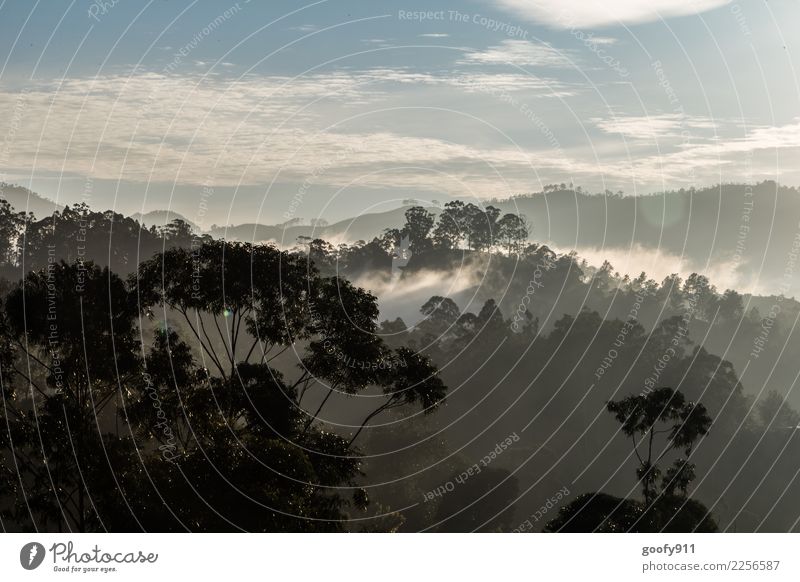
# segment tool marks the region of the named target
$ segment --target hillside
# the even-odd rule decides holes
[[[761,289],[779,289],[796,239],[800,231],[800,195],[796,189],[780,186],[771,181],[752,186],[729,184],[696,190],[683,190],[637,197],[599,196],[565,190],[516,197],[497,204],[502,210],[523,213],[533,226],[533,238],[566,249],[595,249],[652,250],[683,259],[687,269],[702,272],[714,271],[718,277],[724,276],[724,284],[746,289],[758,277]],[[792,287],[798,281],[792,271]]]
[[[641,270],[654,271],[659,267],[665,270],[660,276],[676,271],[705,273],[720,285],[761,292],[791,293],[800,283],[791,266],[791,254],[797,250],[795,240],[800,232],[800,195],[796,189],[780,186],[773,182],[765,182],[752,186],[734,184],[637,196],[600,195],[567,189],[551,189],[547,192],[519,196],[491,203],[505,212],[523,214],[531,225],[531,240],[545,243],[563,251],[577,250],[598,264],[607,259],[619,269],[625,268],[622,262],[629,261],[628,272],[634,276]],[[324,227],[294,226],[289,227],[248,224],[215,230],[210,234],[235,240],[278,241],[290,247],[300,235],[341,242],[370,240],[387,229],[403,225],[406,206],[387,212],[363,215]],[[431,207],[429,211],[437,215],[439,209]]]
[[[532,239],[565,250],[577,250],[604,260],[603,252],[617,256],[629,253],[659,253],[687,271],[707,272],[724,285],[747,288],[757,282],[754,290],[778,290],[783,281],[784,273],[794,240],[800,230],[800,195],[796,189],[780,186],[771,181],[755,185],[729,184],[696,190],[683,190],[637,196],[599,195],[566,189],[552,189],[548,192],[523,195],[491,203],[505,212],[523,214],[532,226]],[[253,223],[211,230],[210,234],[235,240],[276,241],[290,247],[300,235],[342,242],[370,240],[388,228],[400,227],[404,221],[405,206],[388,212],[362,215],[321,228],[306,226],[270,226]],[[430,207],[429,211],[437,215],[438,208]],[[647,260],[656,261],[660,258],[654,255]],[[635,259],[629,269],[636,270]],[[794,274],[789,284],[795,286]]]
[[[223,237],[229,240],[248,241],[275,241],[285,246],[290,246],[295,243],[298,237],[305,236],[324,239],[330,241],[353,242],[359,240],[364,240],[368,241],[382,234],[385,229],[402,226],[405,220],[404,215],[409,206],[405,206],[382,213],[364,214],[323,227],[314,227],[307,225],[301,225],[285,227],[281,225],[266,225],[251,223],[228,227],[219,227],[208,231],[214,238]],[[428,207],[429,211],[436,213],[438,209]]]
[[[36,218],[41,219],[57,210],[63,209],[63,205],[58,204],[28,189],[21,186],[3,183],[0,183],[0,199],[4,199],[14,208],[18,211],[24,211],[33,213]]]
[[[593,264],[608,260],[619,270],[634,276],[643,270],[658,278],[672,272],[703,272],[720,286],[761,293],[784,293],[791,296],[800,283],[792,265],[791,257],[800,228],[800,195],[796,189],[780,186],[773,182],[764,182],[753,186],[734,184],[637,196],[599,195],[566,188],[550,188],[545,192],[517,196],[504,200],[488,202],[507,212],[523,214],[531,225],[531,239],[551,246],[561,251],[577,250]],[[385,212],[360,215],[325,226],[244,224],[209,229],[208,235],[239,241],[273,241],[284,247],[292,247],[299,237],[321,238],[333,243],[368,241],[390,228],[402,227],[408,205]],[[27,203],[36,215],[53,212],[54,203],[23,188],[11,187],[6,190],[6,196],[15,207],[23,207]],[[198,227],[177,212],[160,210],[131,216],[146,225],[162,225],[176,218],[184,220],[197,231]],[[428,207],[428,211],[438,215],[438,208]]]

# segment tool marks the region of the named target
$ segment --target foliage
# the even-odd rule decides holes
[[[362,463],[354,442],[370,420],[386,410],[415,406],[432,413],[444,400],[446,389],[430,359],[405,347],[389,348],[377,335],[377,298],[340,277],[324,277],[303,257],[260,245],[210,241],[192,248],[170,248],[141,264],[127,282],[112,272],[88,262],[54,262],[15,285],[6,299],[0,329],[5,431],[0,442],[0,504],[4,524],[55,531],[186,531],[341,531],[350,506],[362,510],[368,501],[358,484]],[[385,398],[352,435],[329,431],[321,414],[333,394],[357,394],[377,386]],[[299,355],[294,376],[276,365],[281,354],[290,349]],[[141,313],[158,326],[139,329]],[[145,334],[152,337],[148,348],[141,344]],[[386,361],[402,361],[404,365],[382,366]],[[317,401],[308,409],[304,403],[314,396]]]

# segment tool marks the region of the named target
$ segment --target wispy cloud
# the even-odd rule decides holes
[[[418,35],[419,37],[428,38],[446,38],[450,36],[449,34],[445,33],[425,33],[427,34],[422,34]]]
[[[714,130],[718,125],[708,118],[686,116],[675,114],[658,114],[647,116],[619,116],[609,119],[601,119],[595,118],[591,120],[599,128],[608,133],[619,134],[627,138],[652,141],[658,139],[680,138],[685,131]]]
[[[275,180],[300,183],[313,174],[315,183],[339,187],[353,182],[376,187],[404,187],[441,192],[461,191],[465,182],[490,196],[526,189],[533,163],[552,165],[546,157],[511,146],[495,147],[426,136],[403,130],[402,111],[396,114],[389,129],[371,121],[360,126],[331,127],[331,119],[358,118],[368,104],[381,112],[399,87],[412,92],[424,87],[485,86],[531,87],[525,76],[441,76],[389,69],[351,73],[337,72],[300,78],[252,76],[230,81],[217,76],[166,76],[150,73],[127,77],[115,76],[79,79],[31,87],[26,96],[25,111],[9,155],[8,168],[36,175],[86,175],[99,179],[198,184],[211,180],[215,185],[264,184]],[[0,106],[8,110],[17,101],[18,93],[0,90]]]
[[[594,120],[597,126],[608,132],[619,134],[627,139],[627,159],[604,165],[611,176],[626,172],[632,179],[651,184],[660,181],[668,187],[723,181],[754,181],[758,179],[777,179],[776,170],[780,170],[782,177],[793,181],[797,179],[796,167],[800,161],[800,117],[784,125],[749,125],[745,136],[740,122],[666,114],[646,117],[637,116],[619,117],[614,120]],[[775,165],[779,151],[780,167]]]
[[[444,82],[451,83],[467,93],[480,93],[501,97],[504,93],[527,92],[536,92],[539,96],[562,97],[574,96],[577,92],[577,88],[566,84],[559,80],[551,78],[519,73],[486,73],[471,71],[455,78],[447,78]]]
[[[574,61],[571,54],[566,51],[560,51],[545,43],[513,39],[506,39],[499,45],[492,46],[484,50],[475,51],[467,54],[463,60],[464,63],[500,65],[513,65],[529,67],[541,67],[564,68],[574,66]]]

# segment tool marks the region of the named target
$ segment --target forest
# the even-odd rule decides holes
[[[609,262],[594,267],[576,253],[559,253],[538,241],[534,226],[524,214],[453,200],[434,213],[418,205],[405,210],[405,222],[369,240],[340,245],[305,235],[284,249],[268,241],[229,241],[196,232],[183,220],[148,229],[132,218],[76,204],[39,219],[0,201],[0,374],[3,402],[0,438],[0,521],[4,531],[304,531],[689,532],[798,530],[795,429],[800,419],[789,398],[797,378],[789,364],[800,346],[793,332],[800,310],[794,299],[718,290],[704,274],[672,275],[661,281],[620,275]],[[415,305],[413,322],[391,313],[391,300],[415,301],[405,290],[433,278],[441,290]],[[468,282],[457,290],[447,285],[460,277]]]

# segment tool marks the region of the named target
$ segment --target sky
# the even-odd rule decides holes
[[[538,191],[547,183],[573,183],[593,192],[622,191],[628,195],[729,182],[775,181],[800,186],[800,85],[798,75],[800,4],[797,0],[609,0],[598,4],[569,0],[354,1],[324,0],[310,3],[281,1],[0,0],[0,135],[0,180],[25,186],[64,205],[79,202],[127,213],[169,208],[202,226],[256,222],[269,224],[322,217],[330,221],[396,207],[404,200],[491,199]]]

